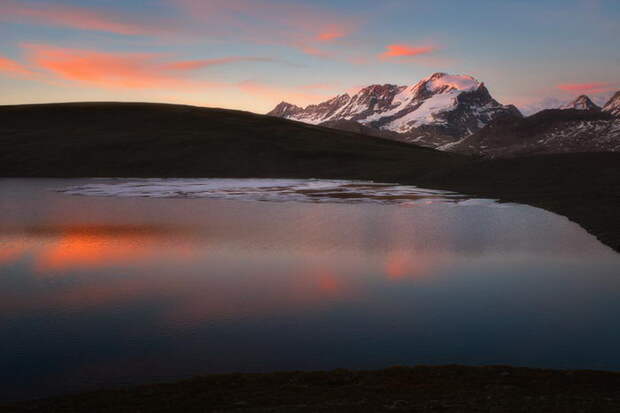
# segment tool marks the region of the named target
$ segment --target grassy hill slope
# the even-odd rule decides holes
[[[458,165],[466,159],[462,156],[446,154],[401,143],[246,112],[176,105],[131,103],[76,103],[70,104],[0,106],[0,176],[76,177],[81,176],[238,177],[340,177],[385,180],[403,171],[414,176],[434,168]]]

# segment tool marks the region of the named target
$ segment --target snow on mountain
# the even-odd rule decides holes
[[[613,115],[613,116],[620,117],[620,91],[619,91],[615,93],[605,105],[602,110],[609,113]]]
[[[581,95],[574,100],[563,105],[558,108],[564,110],[568,109],[585,110],[591,110],[598,111],[602,109],[594,103],[592,101],[589,97],[585,95]]]
[[[454,90],[466,92],[470,92],[476,90],[482,83],[470,76],[464,75],[450,75],[443,73],[436,73],[430,77],[426,83],[426,88],[432,92],[436,92],[444,90]]]
[[[428,124],[445,122],[438,119],[434,115],[454,109],[458,103],[456,97],[460,92],[454,90],[447,93],[442,93],[434,95],[424,100],[416,109],[401,117],[396,119],[385,126],[385,129],[391,130],[400,133],[405,133],[413,127]]]
[[[389,84],[367,86],[352,96],[345,94],[337,96],[325,102],[303,108],[283,102],[267,114],[313,124],[322,124],[337,125],[339,121],[354,121],[366,127],[389,133],[398,133],[400,140],[436,147],[459,140],[479,130],[496,117],[505,115],[521,117],[520,113],[513,105],[502,105],[493,99],[483,83],[470,76],[436,73],[411,86],[400,86]]]

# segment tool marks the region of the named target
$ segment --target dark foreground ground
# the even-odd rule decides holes
[[[506,367],[465,367],[461,366],[421,367],[400,367],[377,371],[286,372],[282,373],[213,375],[174,383],[153,385],[110,391],[104,391],[41,401],[27,402],[1,408],[0,412],[111,412],[381,412],[400,411],[423,412],[544,412],[548,413],[595,412],[620,412],[620,374],[589,371],[561,371]]]

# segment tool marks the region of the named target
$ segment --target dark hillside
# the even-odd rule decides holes
[[[246,112],[176,105],[129,103],[77,103],[71,104],[0,106],[0,176],[43,177],[125,176],[196,177],[340,177],[384,180],[403,170],[415,175],[429,170],[462,163],[465,158],[395,142]]]

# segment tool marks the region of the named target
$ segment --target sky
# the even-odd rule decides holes
[[[483,82],[500,103],[515,104],[527,113],[543,107],[553,107],[584,93],[601,105],[620,85],[620,0],[381,0],[0,0],[0,104],[88,101],[135,101],[164,102],[228,108],[266,113],[282,100],[303,106],[372,84],[413,84],[435,72],[472,75]]]

